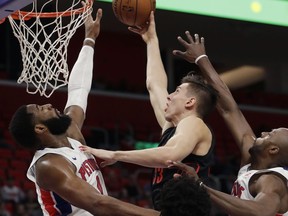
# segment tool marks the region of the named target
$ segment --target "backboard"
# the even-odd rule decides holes
[[[20,9],[28,5],[34,1],[35,0],[0,0],[0,20],[7,17],[9,15],[15,11]]]

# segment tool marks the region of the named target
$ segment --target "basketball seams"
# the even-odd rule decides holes
[[[156,1],[154,0],[113,0],[112,3],[113,10],[114,14],[119,21],[126,25],[131,26],[140,26],[145,25],[145,24],[149,19],[151,11],[155,10]]]

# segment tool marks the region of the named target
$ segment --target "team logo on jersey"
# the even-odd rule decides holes
[[[72,157],[73,160],[77,160],[77,158],[76,157]]]

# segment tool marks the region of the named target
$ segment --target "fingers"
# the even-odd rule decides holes
[[[141,33],[141,29],[133,27],[130,27],[129,25],[128,29],[129,31],[139,34]]]
[[[189,47],[189,43],[188,43],[180,36],[177,37],[177,38],[181,45],[182,45],[187,49]],[[193,41],[192,40],[192,42],[193,42]]]
[[[96,21],[100,22],[102,18],[103,12],[101,8],[100,7],[97,11],[96,17]]]
[[[175,173],[174,175],[173,173],[173,178],[178,178],[182,176],[181,174]]]
[[[168,167],[169,168],[176,168],[181,170],[182,171],[187,172],[189,168],[190,169],[193,168],[183,163],[174,161],[167,161]]]
[[[186,31],[185,33],[187,38],[190,43],[193,43],[194,41],[189,31]]]
[[[80,151],[86,152],[90,152],[89,151],[90,148],[87,146],[79,146]]]
[[[104,161],[100,163],[101,168],[102,167],[106,167],[108,164]]]
[[[192,44],[199,44],[204,43],[204,37],[202,37],[200,38],[198,34],[194,34],[194,40],[189,31],[185,31],[185,34],[189,43]],[[177,36],[178,41],[182,44],[185,45],[189,45],[188,43],[179,36],[178,38]]]
[[[183,58],[185,54],[186,53],[179,50],[174,50],[172,51],[173,55]]]
[[[105,160],[107,161],[102,161],[100,164],[101,167],[105,167],[111,165],[112,165],[117,162],[115,161]]]
[[[204,44],[205,42],[204,37],[201,37],[201,44]]]
[[[155,25],[155,22],[154,11],[151,11],[149,19],[150,23],[154,23],[152,24]]]

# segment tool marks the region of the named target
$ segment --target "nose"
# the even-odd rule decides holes
[[[268,133],[269,132],[262,132],[261,135],[261,137],[265,137]]]
[[[172,94],[174,93],[172,93],[167,96],[167,100],[170,101],[172,97]]]

